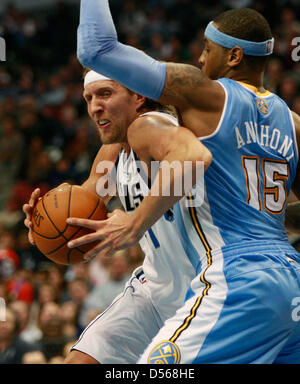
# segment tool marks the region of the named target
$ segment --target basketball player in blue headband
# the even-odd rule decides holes
[[[119,43],[107,0],[81,0],[80,23],[78,31],[78,58],[83,64],[116,80],[138,93],[177,107],[184,125],[192,131],[213,154],[213,160],[204,177],[205,187],[205,198],[201,207],[191,207],[187,211],[183,205],[173,214],[178,227],[178,234],[186,250],[193,249],[197,251],[199,259],[198,275],[190,284],[185,303],[164,325],[141,356],[139,363],[300,363],[300,324],[297,314],[295,297],[300,297],[300,256],[288,242],[284,223],[288,197],[291,188],[300,199],[300,172],[298,164],[298,146],[300,142],[300,117],[290,110],[284,101],[264,88],[263,80],[267,59],[272,52],[274,42],[268,22],[261,14],[251,9],[236,9],[225,12],[215,18],[206,28],[205,47],[199,59],[200,68],[185,64],[159,62],[132,47]],[[127,247],[125,233],[119,247]],[[107,227],[102,237],[111,235]]]
[[[272,54],[274,45],[274,38],[269,39],[265,41],[259,42],[249,41],[231,36],[222,32],[215,27],[212,20],[208,25],[205,31],[205,37],[215,43],[225,48],[230,49],[235,48],[233,47],[238,46],[243,49],[243,53],[246,55],[255,56],[267,56]]]

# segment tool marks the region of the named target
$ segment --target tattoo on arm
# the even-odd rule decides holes
[[[162,96],[167,97],[177,98],[188,97],[189,93],[194,93],[194,89],[202,85],[205,79],[207,79],[206,75],[198,68],[191,65],[181,64],[176,64],[170,63],[167,67],[167,77],[164,88]]]

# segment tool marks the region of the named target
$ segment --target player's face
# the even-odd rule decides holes
[[[202,70],[210,79],[215,80],[225,76],[227,65],[227,57],[224,49],[220,46],[205,38],[205,46],[203,51],[199,59],[199,63]]]
[[[128,90],[118,83],[110,80],[101,80],[88,84],[85,88],[83,95],[87,103],[89,115],[98,127],[100,138],[103,144],[122,143],[127,143],[127,129],[132,122],[137,116],[137,111],[138,105],[136,95],[128,92]]]

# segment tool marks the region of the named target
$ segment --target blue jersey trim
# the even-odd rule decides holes
[[[187,233],[181,212],[179,203],[174,204],[174,214],[176,219],[175,222],[178,229],[180,240],[185,251],[192,265],[198,274],[201,269],[201,264],[200,257],[197,251],[191,241]]]

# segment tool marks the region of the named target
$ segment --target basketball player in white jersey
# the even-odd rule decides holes
[[[66,360],[67,363],[136,363],[138,358],[167,319],[183,304],[189,283],[195,277],[199,264],[198,255],[186,253],[177,234],[176,224],[172,210],[165,210],[164,203],[158,207],[152,206],[157,214],[149,213],[146,234],[144,228],[140,228],[139,235],[131,240],[133,245],[138,239],[145,254],[143,266],[135,270],[123,293],[117,297],[107,310],[91,322],[83,332]],[[94,162],[90,176],[83,186],[95,192],[99,192],[97,184],[100,178],[104,176],[105,172],[99,172],[99,164],[104,161],[114,161],[117,170],[116,177],[117,191],[126,212],[119,210],[113,212],[108,220],[121,227],[125,224],[129,231],[138,225],[135,213],[142,201],[149,194],[150,178],[146,174],[150,175],[151,161],[161,162],[165,160],[170,163],[174,160],[182,162],[187,160],[192,162],[191,175],[195,173],[196,160],[203,162],[205,168],[210,164],[211,154],[189,130],[179,126],[175,117],[161,110],[161,105],[130,91],[119,84],[93,71],[89,71],[85,76],[84,87],[84,97],[87,103],[89,115],[97,126],[103,144]],[[26,214],[25,225],[30,229],[32,210],[39,196],[39,189],[32,194],[30,202],[23,207]],[[107,205],[111,196],[107,196],[102,198]],[[138,160],[144,163],[148,169],[143,169]],[[173,197],[166,197],[168,202]],[[163,170],[157,170],[159,175]]]

